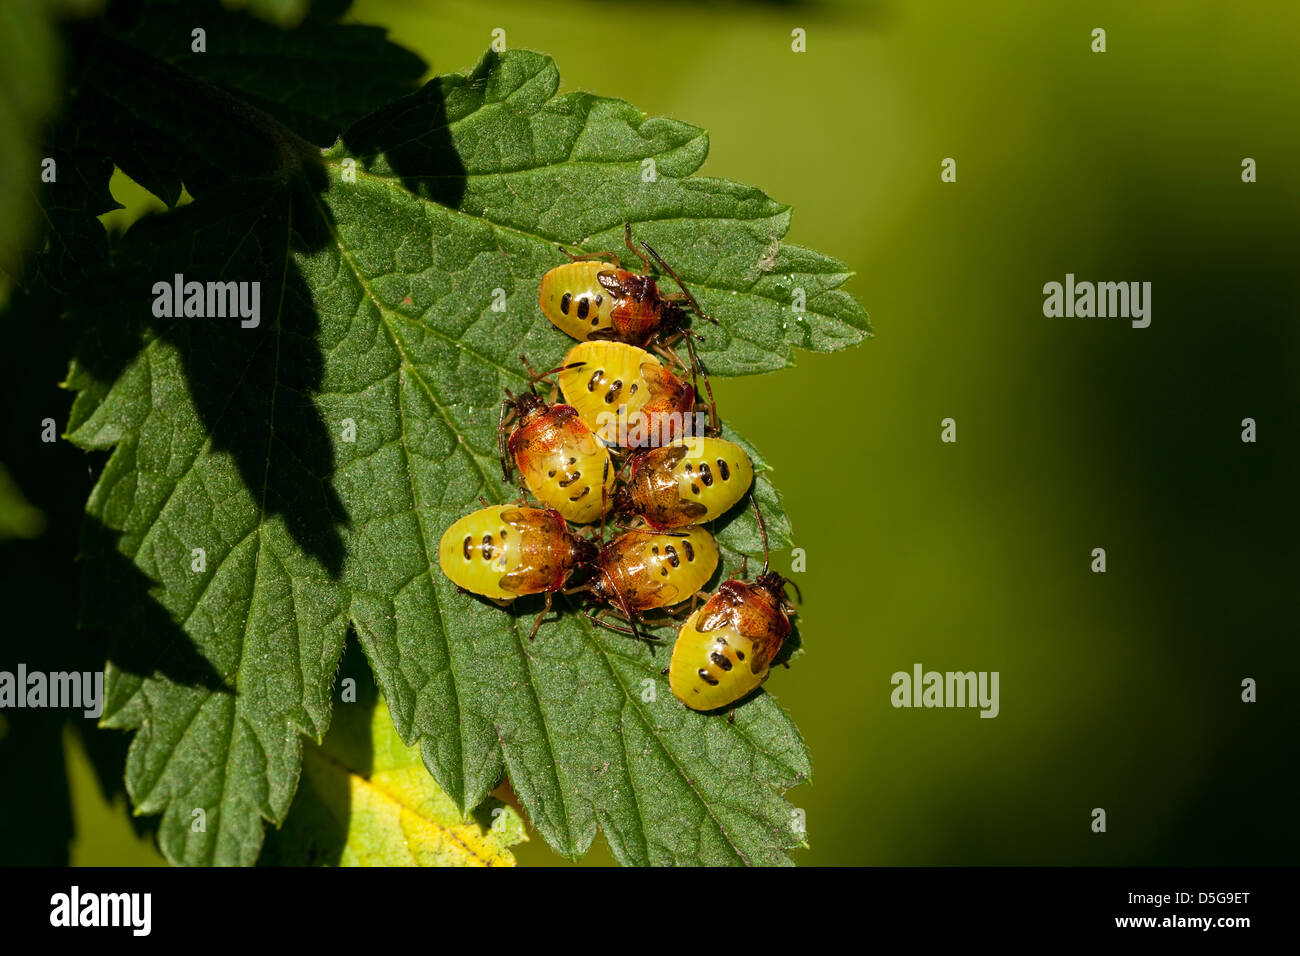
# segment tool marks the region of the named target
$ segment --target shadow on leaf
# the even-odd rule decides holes
[[[230,453],[250,494],[265,515],[280,515],[297,544],[336,578],[345,559],[341,529],[348,515],[332,485],[334,452],[326,424],[312,399],[321,386],[324,363],[317,337],[321,325],[313,298],[293,259],[295,252],[310,252],[328,241],[329,231],[312,193],[324,187],[324,170],[305,159],[301,174],[284,183],[241,183],[167,214],[145,218],[128,231],[115,254],[115,269],[97,278],[93,307],[84,307],[79,319],[86,331],[77,348],[78,363],[97,383],[111,383],[138,353],[141,343],[158,337],[175,347],[182,361],[189,394],[211,442],[210,453]],[[232,316],[236,293],[247,309]]]
[[[304,776],[283,826],[268,833],[257,866],[335,866],[341,863],[347,842],[352,813],[350,773],[369,778],[373,771],[374,753],[369,728],[379,700],[378,690],[356,636],[350,629],[333,692],[335,714],[329,731],[321,745],[304,740]],[[344,688],[355,688],[355,700],[344,701]],[[345,767],[332,754],[344,756]]]
[[[453,209],[458,208],[466,190],[466,169],[452,139],[441,84],[435,79],[416,91],[360,121],[343,134],[344,144],[370,169],[381,155],[390,170],[399,177],[404,187],[414,194]],[[486,76],[496,63],[496,55],[490,52],[475,71],[474,77]]]
[[[157,586],[118,548],[119,535],[90,515],[84,516],[81,538],[81,574],[80,627],[86,634],[106,634],[107,660],[127,673],[143,677],[157,675],[184,686],[202,687],[213,692],[235,693],[233,688],[225,681],[184,630],[149,592]]]

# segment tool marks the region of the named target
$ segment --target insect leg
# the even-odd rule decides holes
[[[667,612],[672,620],[667,623],[675,623],[684,619],[690,615],[694,611],[700,592],[696,592],[691,598],[689,602],[683,602]]]
[[[642,635],[634,626],[627,627],[605,620],[598,614],[593,614],[589,611],[584,613],[585,617],[602,627],[651,644],[662,643],[656,639]]]
[[[548,590],[545,595],[545,605],[542,611],[536,618],[528,636],[529,642],[533,641],[540,626],[546,615],[551,611],[552,605],[552,593]]]
[[[677,615],[680,609],[676,609],[672,611],[665,609],[659,609],[664,613],[654,618],[644,616],[640,619],[640,623],[646,627],[665,627],[672,626],[678,623]]]
[[[694,373],[694,369],[681,359],[672,347],[673,343],[683,334],[680,330],[676,335],[669,339],[655,345],[653,351],[667,359],[674,368],[680,369],[684,372]],[[692,383],[694,388],[695,382],[693,378]]]
[[[637,454],[628,452],[625,456],[623,461],[620,465],[618,472],[616,474],[616,481],[621,480],[625,480],[624,473],[627,468],[633,465],[634,461],[638,456]]]
[[[513,395],[507,390],[506,397],[502,402],[499,416],[498,429],[498,440],[500,460],[503,474],[503,482],[509,482],[511,469],[508,461],[505,434],[507,408],[513,409]]]
[[[799,603],[802,604],[803,600],[800,588],[793,580],[786,579],[786,584],[794,587]]]
[[[617,487],[619,483],[626,481],[624,474],[628,467],[631,466],[637,455],[633,454],[628,454],[619,465],[615,475],[615,486]],[[605,515],[602,511],[601,534],[601,540],[604,541],[605,521]],[[602,505],[607,508],[603,499]]]

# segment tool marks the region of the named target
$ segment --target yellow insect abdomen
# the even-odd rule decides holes
[[[675,466],[674,471],[678,477],[678,494],[685,501],[697,502],[707,509],[706,513],[696,519],[697,524],[711,521],[725,513],[744,497],[753,480],[753,465],[744,449],[732,442],[716,437],[701,436],[676,440],[669,445],[684,445],[689,451]]]
[[[453,523],[442,536],[438,548],[439,563],[444,573],[452,582],[468,591],[491,598],[510,600],[520,595],[500,587],[499,580],[520,564],[521,530],[503,521],[501,514],[518,506],[493,506],[470,513]]]
[[[719,553],[716,542],[711,533],[704,528],[695,526],[672,533],[643,533],[639,557],[645,568],[645,592],[655,596],[642,601],[642,608],[667,606],[685,601],[707,584],[719,564]]]
[[[539,293],[539,305],[544,315],[563,332],[580,341],[587,341],[593,332],[609,327],[612,323],[610,316],[615,304],[609,292],[598,283],[597,275],[603,271],[613,271],[613,265],[599,261],[582,261],[564,264],[551,269],[542,278]]]
[[[674,568],[669,561],[669,577],[680,589],[684,597],[688,597],[705,586],[717,568],[719,561],[719,551],[713,535],[702,527],[692,527],[684,530],[684,536],[671,540],[677,551],[685,553],[689,548],[695,555]]]
[[[626,434],[629,430],[629,419],[638,414],[651,396],[642,373],[642,365],[648,362],[659,364],[654,356],[640,348],[622,343],[597,340],[581,343],[571,349],[562,362],[562,366],[577,366],[558,373],[558,381],[566,403],[574,407],[585,424],[607,444],[617,444],[620,432]]]
[[[616,481],[617,469],[610,460],[609,452],[588,432],[580,442],[560,447],[529,461],[529,467],[522,472],[527,487],[540,502],[558,511],[568,520],[579,524],[597,521],[611,505]]]
[[[758,659],[753,642],[739,633],[734,626],[725,625],[704,633],[694,627],[703,608],[693,613],[681,627],[669,664],[669,682],[674,695],[693,710],[710,711],[732,704],[759,686],[770,672],[765,660],[756,673],[752,663]]]

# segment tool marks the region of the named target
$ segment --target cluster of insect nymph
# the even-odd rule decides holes
[[[544,594],[544,606],[528,634],[531,641],[551,608],[554,593],[586,596],[588,618],[619,633],[656,643],[644,630],[681,621],[667,672],[673,693],[694,711],[729,709],[765,681],[791,630],[787,580],[769,568],[767,531],[752,490],[755,470],[743,448],[720,437],[717,410],[684,305],[712,323],[669,265],[644,241],[638,250],[627,224],[623,241],[645,264],[642,273],[626,270],[612,251],[573,256],[542,276],[539,299],[541,311],[561,330],[578,340],[559,367],[538,373],[521,355],[528,391],[505,394],[497,427],[503,481],[522,483],[518,502],[486,506],[454,522],[440,539],[439,560],[443,572],[461,590],[507,605],[522,596]],[[711,595],[701,592],[719,565],[719,547],[705,526],[738,505],[749,493],[764,547],[764,567],[752,582],[744,580],[747,561]],[[679,286],[680,293],[662,294],[652,276],[651,260]],[[607,522],[621,533],[605,544]],[[698,401],[698,380],[703,380],[708,400]],[[537,394],[538,383],[550,386],[550,398]],[[684,342],[687,361],[673,349]],[[544,507],[528,506],[529,493]],[[557,388],[566,403],[555,403]]]

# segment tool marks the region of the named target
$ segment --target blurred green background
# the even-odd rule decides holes
[[[1279,2],[876,2],[750,3],[356,1],[353,19],[381,25],[440,72],[468,69],[502,27],[508,45],[554,55],[567,89],[590,89],[709,129],[713,149],[703,172],[754,184],[795,209],[789,240],[838,256],[858,273],[847,286],[871,312],[877,336],[849,353],[800,357],[794,369],[715,385],[722,413],[772,461],[808,570],[799,576],[805,655],[766,685],[795,717],[813,752],[814,781],[789,795],[806,812],[811,850],[794,854],[799,864],[1167,864],[1296,862],[1297,730],[1297,383],[1300,305],[1300,4]],[[1126,320],[1044,318],[1042,286],[1070,272],[1080,279],[1153,282],[1151,328],[1134,330]],[[925,669],[1000,671],[1001,714],[891,708],[892,672]],[[158,859],[103,802],[78,750],[73,754],[74,863]],[[522,865],[564,863],[536,836],[516,853]],[[1242,678],[1258,680],[1258,703],[1240,701]],[[940,421],[956,419],[958,443],[940,443]],[[1240,441],[1242,418],[1258,421],[1258,443]],[[1258,183],[1241,182],[1242,158],[1258,161]],[[1090,573],[1094,547],[1107,549],[1107,573]],[[1091,832],[1092,808],[1106,808],[1107,833]],[[956,159],[957,182],[940,182],[943,158]],[[1091,30],[1107,30],[1107,52],[1093,54]],[[791,52],[792,29],[806,30],[806,53]],[[613,862],[601,843],[583,863]]]

